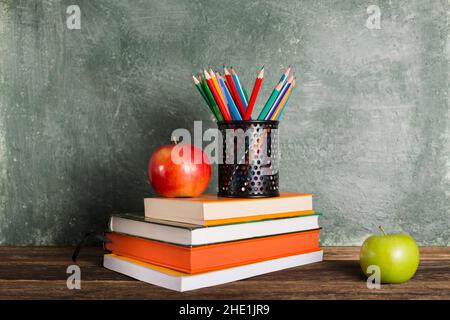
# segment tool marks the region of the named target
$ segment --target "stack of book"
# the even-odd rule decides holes
[[[104,246],[112,253],[104,255],[104,267],[146,282],[178,291],[186,291],[225,283],[284,269],[321,261],[323,256],[318,243],[319,233],[318,214],[312,210],[312,194],[282,193],[278,198],[243,199],[221,198],[206,195],[198,198],[145,198],[145,217],[129,214],[112,216],[110,222],[110,231],[105,236],[109,241]]]

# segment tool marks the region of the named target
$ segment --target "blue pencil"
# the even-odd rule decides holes
[[[277,117],[276,118],[277,122],[279,120],[285,108],[288,103],[293,90],[295,85],[295,78],[294,81],[293,80],[291,87],[292,85],[292,89],[290,93],[291,94],[287,93],[288,94],[289,94],[284,104],[281,108],[281,109]]]
[[[230,113],[234,121],[235,120],[242,120],[242,118],[238,109],[234,102],[228,89],[223,79],[220,75],[215,76],[218,80],[225,97],[226,98]]]
[[[287,99],[285,104],[282,108],[279,114],[276,119],[278,121],[280,118],[285,108],[289,101],[290,97],[290,95]]]
[[[245,109],[247,108],[248,102],[243,91],[241,84],[237,75],[233,68],[231,68],[232,77],[237,90],[240,98],[243,104]]]
[[[285,71],[285,72],[281,77],[279,82],[282,82],[282,87],[284,86],[288,78],[289,73],[291,68],[290,69],[290,65]]]
[[[295,77],[291,76],[282,89],[277,98],[273,104],[271,108],[267,114],[265,118],[265,120],[270,120],[277,107],[281,101],[288,90],[294,78]]]

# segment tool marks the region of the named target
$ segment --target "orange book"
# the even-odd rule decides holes
[[[319,250],[318,239],[320,229],[314,230],[256,238],[201,246],[181,246],[158,241],[141,238],[113,232],[105,234],[111,242],[105,244],[105,248],[115,254],[170,268],[187,273],[197,273],[221,269],[278,258],[315,251]]]

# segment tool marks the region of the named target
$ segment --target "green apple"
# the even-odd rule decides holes
[[[414,239],[408,234],[386,234],[381,226],[382,235],[375,235],[371,236],[365,240],[361,248],[360,255],[360,265],[365,275],[368,276],[367,269],[369,265],[377,265],[380,269],[381,283],[402,283],[408,281],[415,273],[419,264],[419,249]]]

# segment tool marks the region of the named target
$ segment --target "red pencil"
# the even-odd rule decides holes
[[[260,89],[261,85],[264,75],[264,65],[263,67],[258,75],[258,77],[256,78],[252,93],[249,101],[245,115],[244,120],[249,120],[251,116],[252,112],[258,93]]]
[[[212,79],[208,72],[204,69],[205,80],[213,95],[215,100],[218,105],[223,117],[226,121],[231,121],[231,117],[227,108],[224,104],[217,91]]]
[[[241,100],[233,80],[231,75],[225,67],[224,68],[224,72],[227,82],[231,89],[230,93],[231,92],[236,103],[238,107],[242,118],[244,118],[245,114],[246,113],[245,108]]]

